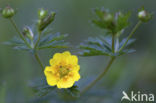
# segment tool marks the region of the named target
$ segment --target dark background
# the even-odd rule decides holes
[[[37,10],[40,8],[44,8],[50,10],[48,11],[54,10],[57,14],[54,23],[49,27],[53,28],[53,33],[60,32],[63,34],[69,33],[69,36],[66,41],[69,41],[75,46],[90,36],[95,37],[93,36],[103,35],[104,31],[93,25],[89,21],[96,16],[92,13],[92,8],[99,8],[104,7],[109,9],[110,11],[115,12],[120,10],[124,12],[132,11],[132,15],[130,20],[131,24],[124,34],[123,37],[127,35],[138,20],[137,17],[137,9],[143,6],[149,11],[155,13],[156,9],[156,0],[0,0],[0,9],[8,5],[18,9],[18,13],[14,17],[17,24],[20,29],[26,25],[32,25],[37,18]],[[88,96],[86,103],[92,102],[93,103],[97,102],[100,103],[118,103],[116,101],[121,99],[123,90],[127,91],[141,91],[141,93],[156,93],[156,41],[156,20],[155,15],[151,21],[142,25],[137,31],[134,36],[137,40],[133,47],[137,50],[136,53],[131,54],[122,56],[116,59],[110,70],[107,74],[92,90],[105,90],[109,93],[98,98],[96,95],[92,96]],[[0,103],[24,103],[33,96],[32,90],[28,86],[29,81],[37,77],[43,76],[43,73],[40,68],[38,64],[32,55],[26,52],[17,51],[1,43],[9,40],[17,34],[12,26],[8,20],[3,18],[0,15]],[[80,87],[82,87],[88,83],[84,81],[87,77],[91,80],[104,68],[109,58],[104,56],[99,56],[95,57],[79,57],[79,63],[81,67],[81,78],[82,78],[79,82]],[[42,60],[48,66],[48,60],[52,57],[53,53],[58,52],[62,52],[62,50],[53,49],[49,50],[43,51],[40,52]],[[72,51],[73,53],[76,51]]]

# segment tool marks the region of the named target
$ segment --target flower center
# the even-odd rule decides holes
[[[70,70],[68,67],[64,66],[60,66],[59,71],[60,76],[61,78],[67,75],[68,75],[68,74]]]

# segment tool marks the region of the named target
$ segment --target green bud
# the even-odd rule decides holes
[[[46,27],[54,21],[55,15],[56,13],[55,12],[51,12],[50,14],[43,19],[39,19],[38,22],[38,27],[39,31],[43,31]]]
[[[24,36],[26,36],[31,40],[33,40],[34,36],[34,35],[31,29],[27,26],[23,28],[23,32],[22,32]]]
[[[152,14],[144,10],[140,10],[142,11],[139,11],[138,16],[139,19],[143,22],[147,22],[152,18]]]
[[[112,22],[113,20],[113,16],[109,13],[105,13],[104,18],[103,17],[104,21],[108,22]]]
[[[40,9],[38,12],[39,19],[44,19],[47,15],[48,11],[43,9]]]
[[[14,16],[15,14],[14,8],[13,10],[11,7],[7,7],[3,9],[2,12],[2,16],[5,18],[10,18]]]

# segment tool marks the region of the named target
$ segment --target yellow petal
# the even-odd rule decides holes
[[[80,75],[79,72],[74,71],[72,72],[73,76],[73,78],[76,82],[77,81],[80,79]]]
[[[77,65],[73,67],[72,70],[73,71],[74,71],[78,72],[80,69],[80,65]]]
[[[69,88],[73,86],[75,81],[71,78],[67,78],[66,81],[63,77],[57,84],[57,87],[60,88]]]
[[[45,77],[46,75],[47,83],[51,86],[53,86],[57,84],[58,80],[58,79],[52,72],[52,68],[49,66],[47,66],[44,71]]]
[[[78,63],[78,57],[74,55],[70,56],[68,58],[68,63],[73,65],[77,65]]]
[[[51,75],[52,69],[50,66],[46,66],[45,71],[44,69],[44,73],[46,76]]]
[[[69,51],[66,51],[62,53],[64,56],[70,56],[71,55]]]
[[[47,82],[50,86],[55,86],[57,84],[58,80],[58,78],[56,76],[52,74],[53,75],[46,76]]]
[[[52,59],[49,60],[50,64],[51,65],[55,64],[61,60],[61,53],[55,53]]]

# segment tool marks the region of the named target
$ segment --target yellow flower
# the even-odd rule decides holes
[[[77,82],[80,78],[80,76],[79,72],[80,66],[78,64],[78,60],[77,56],[73,55],[71,55],[69,51],[66,51],[62,53],[57,53],[52,57],[54,58],[50,59],[50,66],[47,66],[44,71],[45,77],[46,75],[47,83],[51,86],[55,86],[56,84],[58,88],[69,88],[73,86],[76,80]]]

